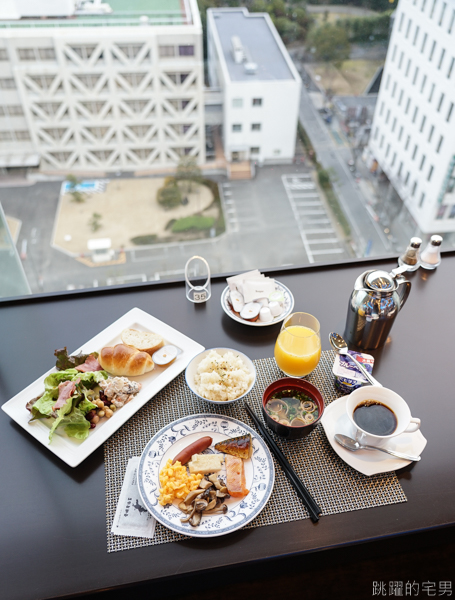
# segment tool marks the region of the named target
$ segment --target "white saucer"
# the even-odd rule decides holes
[[[411,461],[396,458],[381,451],[363,450],[352,452],[339,445],[334,438],[335,434],[340,433],[355,438],[354,428],[346,413],[346,395],[329,404],[325,409],[321,422],[327,437],[333,449],[345,462],[358,471],[366,475],[372,475],[396,470],[409,465]],[[400,435],[390,440],[388,447],[392,450],[406,453],[415,456],[419,456],[425,447],[427,443],[420,430],[416,432]]]

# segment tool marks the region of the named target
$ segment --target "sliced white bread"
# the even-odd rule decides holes
[[[164,342],[163,338],[157,334],[150,332],[139,331],[134,329],[124,329],[121,335],[121,338],[124,344],[131,346],[139,350],[152,354],[162,346]]]

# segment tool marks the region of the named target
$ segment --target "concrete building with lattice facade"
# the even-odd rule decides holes
[[[175,166],[183,155],[195,156],[201,165],[205,160],[202,29],[196,0],[112,0],[107,4],[94,0],[83,2],[76,0],[7,0],[0,4],[0,167],[40,166],[43,171],[100,172],[153,170]]]

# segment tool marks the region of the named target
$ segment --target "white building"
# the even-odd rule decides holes
[[[223,99],[223,144],[227,160],[255,160],[261,163],[291,162],[294,156],[301,85],[301,80],[268,14],[250,13],[244,8],[229,9],[208,9],[207,17],[208,74],[211,87],[220,88]]]
[[[43,171],[99,172],[125,170],[131,171],[174,167],[182,155],[197,156],[199,164],[205,162],[202,29],[196,0],[167,0],[165,11],[160,0],[110,0],[109,5],[97,0],[82,2],[78,0],[0,0],[0,167],[40,165]]]
[[[455,231],[455,0],[400,0],[394,16],[394,23],[375,114],[369,146],[371,152],[416,221],[423,233]]]

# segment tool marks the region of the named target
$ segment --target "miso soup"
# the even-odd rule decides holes
[[[309,425],[315,421],[319,415],[318,405],[309,397],[300,391],[295,389],[286,389],[274,393],[265,406],[265,410],[273,420],[284,425],[292,427],[301,427]]]

